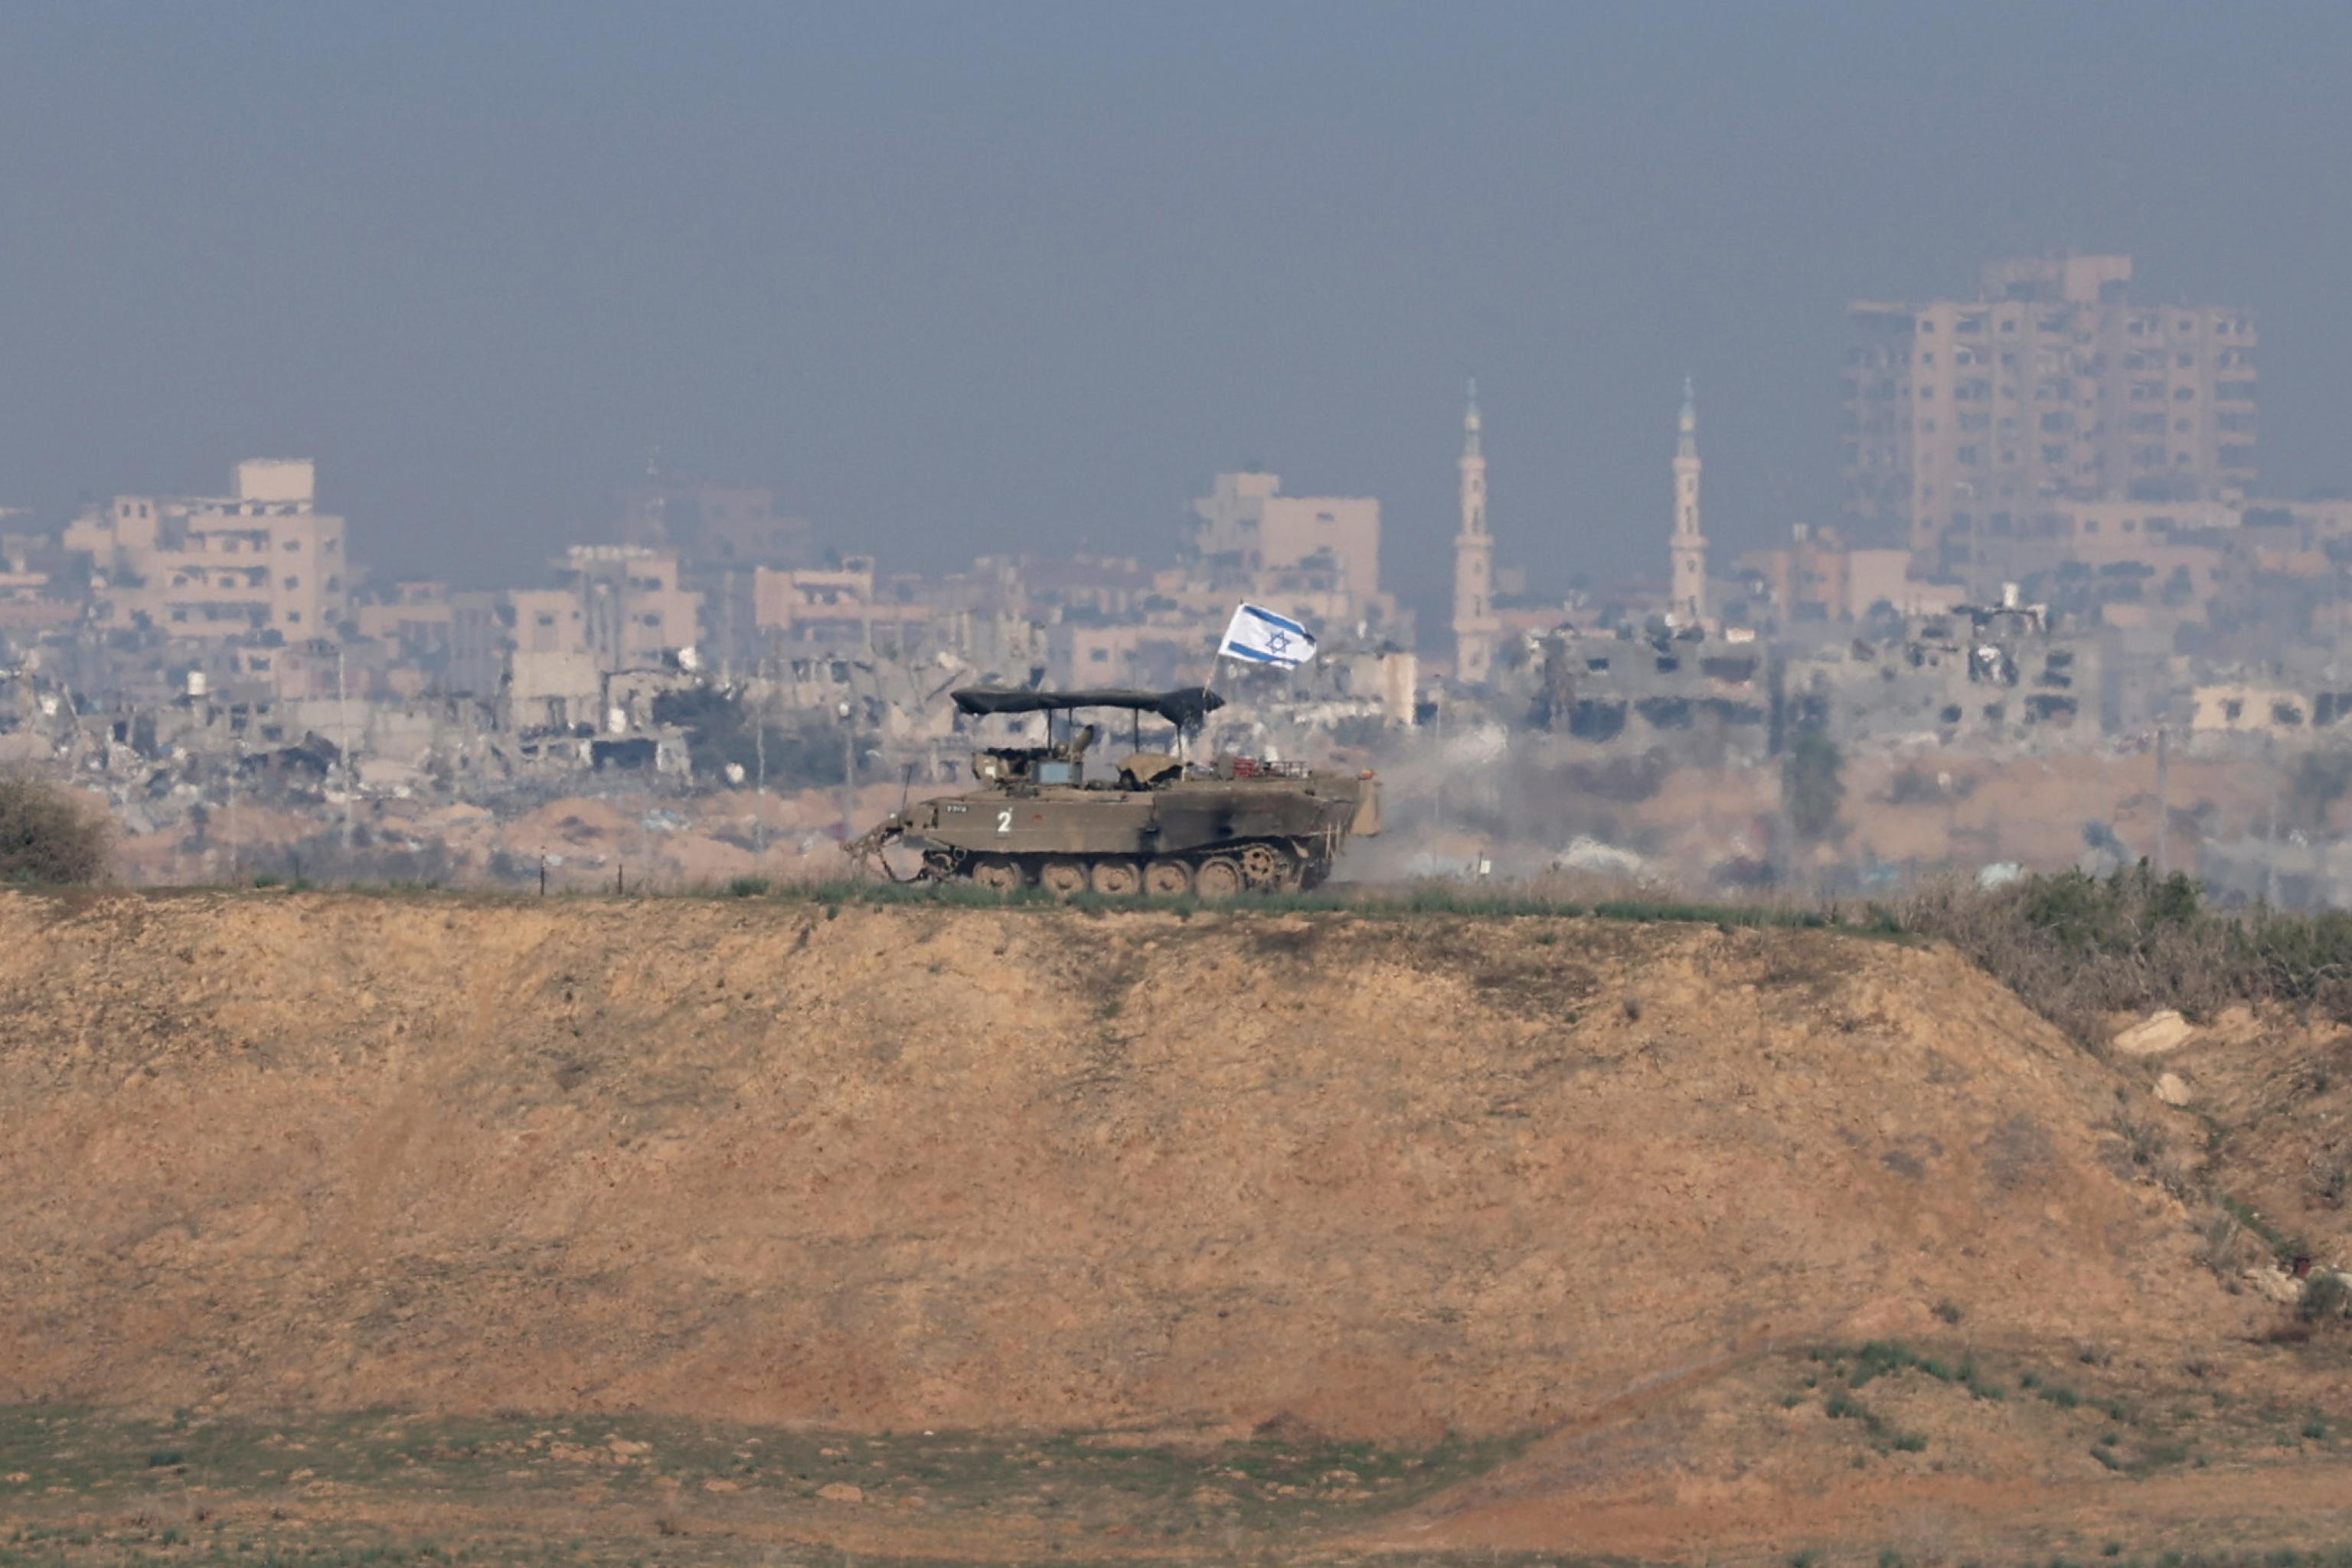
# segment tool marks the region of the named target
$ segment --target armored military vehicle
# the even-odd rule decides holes
[[[880,852],[899,842],[922,852],[918,879],[965,880],[1002,891],[1034,885],[1059,894],[1230,897],[1248,889],[1310,889],[1322,881],[1349,837],[1378,833],[1378,784],[1371,773],[1312,773],[1302,765],[1228,754],[1188,764],[1172,752],[1182,734],[1224,701],[1206,688],[1164,692],[1111,689],[1050,692],[982,687],[953,691],[958,710],[971,717],[1044,713],[1047,730],[1045,743],[983,747],[971,760],[979,788],[904,807],[847,847],[855,858],[888,867]],[[1119,761],[1097,773],[1091,762],[1103,729],[1071,717],[1080,709],[1127,712],[1132,747]],[[1147,714],[1170,725],[1170,751],[1144,751],[1142,726]]]

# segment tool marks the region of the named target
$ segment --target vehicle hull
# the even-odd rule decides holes
[[[877,834],[923,851],[925,876],[939,879],[979,879],[998,887],[1037,883],[1063,891],[1073,879],[1096,889],[1222,891],[1237,876],[1242,886],[1266,889],[1310,887],[1321,881],[1349,836],[1377,831],[1377,781],[1348,775],[1184,778],[1147,790],[1044,786],[975,791],[915,804],[881,826]],[[1152,872],[1129,878],[1121,865]],[[1205,876],[1213,862],[1232,868]]]

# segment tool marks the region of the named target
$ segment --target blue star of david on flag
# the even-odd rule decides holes
[[[1236,609],[1218,650],[1220,658],[1232,658],[1248,662],[1293,668],[1313,658],[1317,649],[1316,638],[1299,623],[1261,607],[1244,603]]]

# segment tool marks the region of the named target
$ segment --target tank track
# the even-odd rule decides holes
[[[1315,888],[1328,877],[1331,861],[1313,843],[1272,839],[1245,841],[1191,853],[1149,858],[1042,854],[1000,855],[938,849],[927,855],[918,879],[964,882],[1003,893],[1036,886],[1063,898],[1089,893],[1107,898],[1194,896],[1214,901],[1253,892],[1276,892]]]

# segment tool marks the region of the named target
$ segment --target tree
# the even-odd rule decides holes
[[[1809,729],[1800,732],[1782,763],[1782,797],[1792,828],[1801,840],[1817,841],[1828,835],[1835,822],[1843,800],[1842,753],[1822,731]]]
[[[105,876],[110,857],[110,830],[105,819],[63,787],[32,775],[0,775],[0,881],[67,884],[96,882]]]
[[[2325,832],[2327,827],[2331,806],[2352,792],[2352,752],[2312,752],[2302,754],[2290,779],[2289,815],[2300,827]]]
[[[651,711],[656,723],[679,726],[684,731],[696,774],[706,779],[716,778],[730,763],[741,766],[749,776],[759,769],[763,748],[765,777],[772,787],[814,787],[839,784],[844,778],[844,743],[839,727],[804,713],[784,726],[768,725],[757,709],[738,695],[708,688],[692,688],[657,694]]]
[[[1574,710],[1576,685],[1573,662],[1565,637],[1556,634],[1542,639],[1541,684],[1533,704],[1532,721],[1547,731],[1566,733]]]

